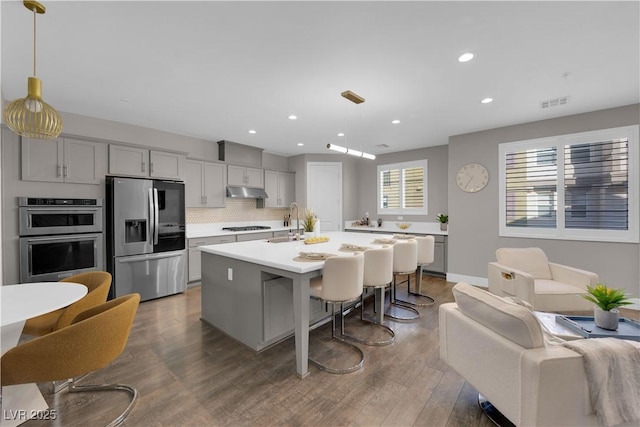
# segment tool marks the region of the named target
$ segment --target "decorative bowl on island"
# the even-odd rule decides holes
[[[404,230],[409,228],[412,225],[409,223],[396,223],[396,226],[400,229]]]

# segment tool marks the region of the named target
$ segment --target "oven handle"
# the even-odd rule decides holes
[[[97,208],[85,208],[81,209],[75,208],[76,209],[70,208],[60,208],[56,209],[52,208],[26,208],[27,212],[36,212],[43,213],[43,212],[47,213],[51,212],[52,213],[83,213],[93,211],[97,211],[101,209]]]
[[[30,243],[32,242],[53,241],[57,241],[62,240],[67,241],[84,240],[88,238],[94,238],[100,235],[98,234],[94,234],[84,235],[79,234],[75,235],[68,235],[54,236],[36,237],[32,237],[26,238],[26,241]]]

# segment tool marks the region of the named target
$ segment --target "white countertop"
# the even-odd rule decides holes
[[[345,243],[371,247],[380,247],[381,245],[372,243],[375,238],[391,238],[392,234],[386,235],[382,234],[373,236],[369,234],[342,232],[327,232],[320,235],[330,237],[328,242],[307,245],[302,241],[297,241],[277,243],[272,243],[262,240],[202,246],[198,248],[204,252],[223,256],[248,262],[302,274],[321,269],[325,261],[294,261],[300,252],[314,252],[329,253],[340,256],[350,256],[356,252],[344,252],[339,250],[341,245]]]
[[[384,221],[381,227],[378,227],[376,222],[372,219],[372,226],[356,226],[352,225],[356,220],[345,221],[345,231],[354,230],[367,230],[372,232],[393,233],[408,233],[438,235],[448,235],[448,231],[444,231],[440,230],[440,222],[423,222],[401,221]],[[399,223],[405,223],[410,224],[410,227],[406,229],[400,229],[396,224]]]

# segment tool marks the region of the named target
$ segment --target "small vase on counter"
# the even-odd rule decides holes
[[[440,223],[440,230],[443,231],[447,231],[448,227],[448,223]]]

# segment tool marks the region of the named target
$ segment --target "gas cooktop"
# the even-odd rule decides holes
[[[238,231],[248,231],[263,230],[267,230],[271,228],[270,226],[240,226],[236,227],[225,227],[221,230],[237,232]]]

